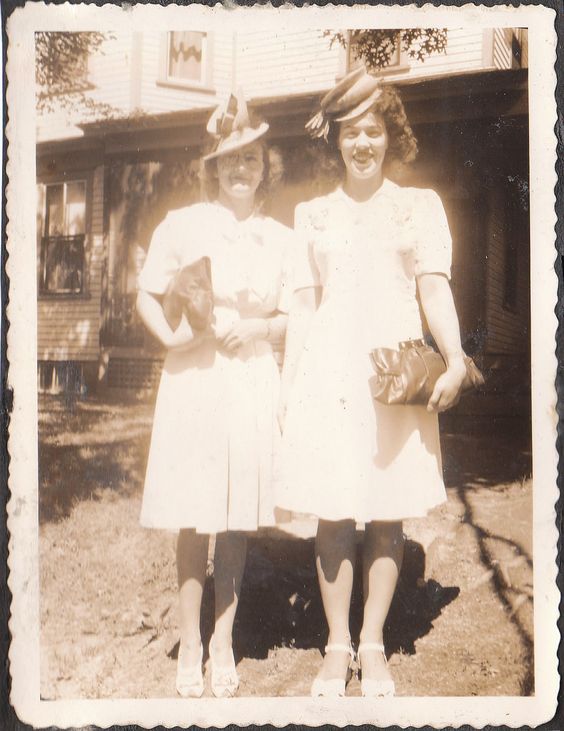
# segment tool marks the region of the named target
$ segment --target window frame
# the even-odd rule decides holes
[[[38,299],[69,299],[74,300],[89,299],[89,262],[90,240],[90,220],[91,212],[90,208],[91,188],[91,174],[77,173],[71,176],[60,179],[44,180],[38,180],[38,186],[42,186],[42,207],[38,214],[37,245],[37,277]],[[75,236],[82,236],[82,253],[81,286],[80,291],[62,290],[51,290],[47,288],[46,283],[47,265],[46,260],[48,239],[66,238],[64,234],[60,236],[48,236],[47,227],[49,218],[47,209],[48,199],[48,188],[59,185],[63,186],[65,201],[67,186],[74,183],[82,183],[84,187],[84,232]]]
[[[396,63],[377,70],[377,74],[380,76],[391,75],[399,73],[403,74],[409,72],[411,66],[409,62],[407,53],[401,48],[401,38],[397,50],[398,62]],[[350,29],[347,33],[347,40],[346,47],[344,50],[344,73],[348,73],[354,69],[351,58],[352,54],[351,32]]]
[[[213,63],[214,41],[214,33],[204,30],[193,30],[194,33],[201,33],[205,38],[205,43],[202,44],[201,81],[172,76],[168,72],[171,33],[179,31],[168,31],[161,34],[160,42],[159,63],[159,69],[157,81],[158,86],[180,89],[196,91],[215,94],[215,90],[213,86]]]

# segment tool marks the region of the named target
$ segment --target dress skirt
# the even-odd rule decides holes
[[[402,341],[421,338],[423,333],[416,293],[416,277],[428,273],[449,276],[451,242],[444,212],[438,196],[431,191],[402,189],[386,179],[378,192],[367,202],[352,201],[340,188],[330,195],[299,205],[296,211],[296,229],[302,240],[301,258],[297,258],[294,278],[295,288],[317,286],[322,293],[320,305],[313,315],[288,400],[281,453],[277,469],[277,505],[292,511],[312,514],[326,520],[393,521],[422,516],[447,498],[443,481],[437,414],[426,411],[426,406],[389,406],[373,401],[368,381],[374,375],[369,354],[376,347],[398,348]]]
[[[230,530],[250,531],[276,522],[272,486],[272,463],[280,438],[276,415],[279,386],[279,372],[269,342],[258,341],[244,345],[234,357],[217,348],[216,340],[210,339],[192,351],[169,353],[164,364],[156,405],[141,514],[141,524],[146,527],[170,529],[193,528],[202,533],[214,533]]]
[[[404,518],[425,516],[429,510],[447,499],[442,476],[441,456],[437,415],[427,411],[425,406],[387,406],[375,402],[370,394],[369,380],[373,373],[369,360],[370,340],[362,336],[362,329],[349,329],[349,336],[339,314],[322,310],[318,311],[301,358],[288,406],[277,480],[277,504],[287,510],[315,515],[326,520],[354,519],[359,522],[400,520]]]

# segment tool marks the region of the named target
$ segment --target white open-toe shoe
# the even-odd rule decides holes
[[[230,697],[234,696],[238,689],[239,685],[239,677],[236,670],[235,660],[232,651],[230,660],[227,665],[221,666],[214,660],[214,652],[213,645],[214,639],[212,636],[209,646],[209,653],[211,672],[211,687],[213,695],[217,698]]]
[[[352,672],[355,655],[353,648],[350,644],[331,643],[325,647],[325,653],[332,652],[344,652],[348,654],[350,659],[345,678],[338,678],[324,679],[316,677],[311,687],[311,697],[341,697],[345,695],[346,685],[352,677]]]
[[[390,697],[395,695],[395,684],[392,678],[379,680],[375,679],[365,678],[361,675],[361,692],[363,697],[368,697],[372,698],[381,697]],[[358,660],[359,668],[362,673],[361,652],[373,650],[382,653],[387,666],[387,659],[385,653],[385,649],[383,644],[370,642],[372,643],[360,643],[358,649]]]
[[[200,649],[198,662],[191,666],[186,667],[182,662],[183,652],[183,645],[180,643],[178,654],[176,678],[176,689],[179,695],[184,698],[198,698],[202,696],[204,691],[204,683],[202,671],[203,647],[201,644]]]

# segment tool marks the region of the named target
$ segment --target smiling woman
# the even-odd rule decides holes
[[[200,697],[204,689],[202,673],[203,647],[200,632],[200,616],[210,534],[217,534],[215,554],[215,630],[209,646],[212,692],[218,697],[235,695],[239,682],[232,649],[232,634],[246,556],[246,532],[276,522],[272,489],[273,453],[281,437],[275,416],[279,389],[279,373],[271,345],[285,334],[289,301],[288,274],[293,238],[289,229],[260,213],[259,190],[271,170],[263,138],[269,125],[251,122],[244,99],[239,93],[213,114],[207,128],[213,138],[213,149],[204,159],[211,200],[171,212],[155,230],[139,282],[138,310],[146,325],[168,350],[158,393],[144,491],[141,519],[143,526],[178,530],[177,561],[180,602],[180,644],[176,682],[177,692],[184,697]],[[199,330],[184,317],[176,329],[170,327],[163,312],[162,297],[177,272],[203,258],[210,261],[215,310],[211,326]]]
[[[383,630],[396,586],[403,555],[402,519],[420,517],[447,498],[442,477],[437,414],[455,403],[465,374],[458,324],[449,285],[451,239],[442,203],[433,191],[398,187],[387,176],[389,163],[412,160],[417,147],[398,94],[360,67],[346,77],[321,100],[321,109],[306,126],[314,137],[324,137],[339,150],[345,168],[343,184],[330,194],[299,205],[296,210],[296,231],[301,235],[301,253],[297,257],[294,276],[295,295],[290,313],[283,372],[280,417],[284,427],[277,505],[294,512],[313,514],[319,518],[316,548],[318,576],[329,632],[324,662],[311,690],[313,696],[344,696],[353,656],[349,620],[356,551],[355,524],[365,523],[363,574],[364,614],[358,651],[362,674],[362,695],[372,697],[393,695],[396,688],[386,661]],[[417,294],[447,366],[426,405],[393,407],[373,402],[368,385],[371,374],[369,354],[374,347],[398,348],[402,342],[423,337]]]
[[[257,141],[247,145],[239,150],[220,156],[217,165],[217,170],[220,195],[220,201],[224,204],[233,199],[247,198],[255,193],[263,177],[264,167],[264,149]]]
[[[260,167],[259,158],[261,158],[262,168],[259,180],[255,190],[254,201],[259,208],[269,200],[272,192],[280,181],[283,174],[283,166],[281,156],[277,149],[266,144],[263,139],[259,139],[243,148],[233,156],[229,154],[207,159],[203,167],[202,175],[204,188],[206,196],[209,201],[215,201],[219,199],[222,189],[220,185],[220,165],[223,172],[223,184],[228,183],[228,175],[233,173],[233,168],[239,164],[239,156],[250,165],[251,169],[255,167]],[[240,190],[233,190],[234,197],[239,197],[244,191]]]
[[[383,116],[374,112],[369,112],[355,121],[340,124],[338,144],[346,168],[351,171],[350,181],[358,190],[358,195],[364,195],[369,196],[381,186],[383,177],[383,164],[388,146],[388,135]]]

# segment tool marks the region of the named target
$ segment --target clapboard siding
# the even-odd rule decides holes
[[[87,191],[91,191],[91,206],[86,218],[89,223],[87,241],[87,296],[74,298],[41,297],[38,301],[38,360],[63,361],[69,360],[86,361],[97,361],[99,353],[100,308],[102,264],[104,252],[103,209],[103,167],[96,168],[90,179]]]
[[[333,44],[323,31],[314,29],[277,31],[264,29],[243,31],[236,33],[218,30],[210,35],[210,85],[206,91],[192,87],[180,88],[161,83],[162,41],[167,31],[122,31],[113,34],[89,60],[89,78],[94,87],[88,94],[93,100],[111,105],[119,116],[137,110],[155,114],[182,109],[210,107],[225,97],[234,88],[242,85],[248,98],[316,92],[330,88],[346,68],[346,52],[337,42]],[[512,67],[511,39],[514,29],[449,29],[445,53],[431,55],[423,61],[416,61],[403,53],[399,69],[389,68],[384,72],[389,80],[430,77],[489,68],[507,69]],[[78,124],[101,115],[95,111],[80,107],[41,115],[38,126],[38,141],[82,135]],[[527,37],[522,31],[522,64],[528,65]]]
[[[480,29],[473,31],[462,29],[449,29],[447,37],[447,47],[444,53],[434,54],[421,61],[409,58],[406,53],[402,54],[402,62],[407,65],[408,69],[395,73],[390,69],[389,78],[393,79],[398,78],[432,76],[463,71],[476,70],[484,67],[483,58],[483,41],[484,31]]]
[[[88,94],[91,98],[99,102],[107,104],[118,110],[127,112],[131,110],[131,69],[134,33],[126,31],[118,34],[113,38],[106,40],[100,48],[100,52],[92,55],[89,60],[89,80],[96,87]]]
[[[97,53],[90,56],[88,62],[88,80],[94,88],[85,93],[85,97],[99,104],[109,105],[117,116],[125,115],[131,111],[130,89],[132,32],[120,32],[104,42]],[[38,142],[82,136],[83,132],[78,125],[83,122],[92,121],[100,117],[101,113],[94,107],[89,109],[83,105],[58,106],[52,111],[47,111],[38,116],[36,136]]]
[[[331,47],[329,38],[323,36],[323,32],[318,30],[292,31],[275,32],[262,30],[242,32],[237,35],[237,73],[238,81],[244,88],[249,97],[270,96],[321,90],[328,88],[333,85],[337,76],[343,70],[342,51],[336,43]]]
[[[336,77],[345,70],[343,49],[336,43],[331,46],[330,38],[324,36],[322,31],[306,30],[298,32],[285,31],[280,33],[251,31],[239,34],[237,41],[237,70],[238,78],[250,96],[264,96],[313,91],[327,89],[333,85]],[[421,61],[410,58],[404,52],[397,72],[391,67],[385,71],[386,77],[392,81],[413,77],[428,77],[464,71],[477,70],[492,66],[486,60],[492,53],[485,54],[484,44],[492,41],[491,35],[483,30],[449,29],[446,52],[439,54],[434,54]],[[511,68],[511,58],[506,56],[505,61],[498,57],[497,68]],[[500,54],[507,45],[507,40],[504,47],[499,40]]]

